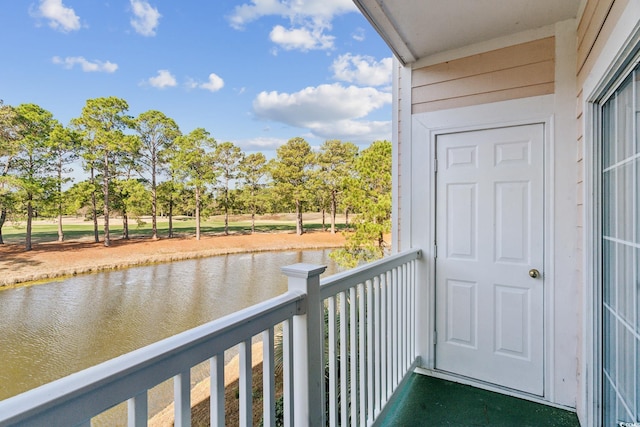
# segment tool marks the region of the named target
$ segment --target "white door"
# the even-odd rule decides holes
[[[537,395],[543,395],[543,269],[544,223],[543,168],[544,124],[534,124],[441,135],[437,137],[436,294],[436,369]]]

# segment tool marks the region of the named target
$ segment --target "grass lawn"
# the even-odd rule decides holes
[[[255,227],[257,232],[290,231],[296,231],[295,214],[257,215]],[[82,218],[68,217],[63,219],[63,230],[66,241],[93,240],[93,223]],[[50,219],[37,219],[33,221],[32,238],[34,243],[52,242],[57,241],[57,221]],[[23,221],[18,223],[6,222],[2,229],[2,234],[6,244],[18,244],[24,242],[27,223]],[[181,216],[173,218],[173,230],[175,236],[184,236],[195,235],[195,218]],[[129,219],[129,238],[151,237],[151,217],[144,217],[140,222]],[[251,220],[250,215],[234,215],[229,218],[229,232],[235,234],[242,234],[251,232]],[[224,216],[215,216],[201,220],[201,234],[217,234],[224,233]],[[318,213],[308,213],[303,216],[304,227],[308,230],[317,230],[322,229],[322,215]],[[110,218],[110,234],[112,239],[117,239],[122,235],[122,218]],[[158,232],[160,238],[168,235],[168,217],[158,217]],[[344,227],[344,216],[338,216],[337,225],[339,229]],[[103,222],[99,219],[99,233],[101,241],[103,234]],[[328,214],[325,218],[327,228],[331,227]]]

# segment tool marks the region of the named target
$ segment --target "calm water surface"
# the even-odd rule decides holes
[[[223,316],[285,292],[287,287],[287,278],[280,273],[280,267],[300,262],[328,265],[326,276],[338,271],[326,251],[275,252],[221,256],[81,276],[36,286],[0,290],[0,400],[30,389]]]

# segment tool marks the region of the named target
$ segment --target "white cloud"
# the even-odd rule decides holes
[[[341,14],[358,11],[352,0],[266,0],[251,0],[251,2],[236,6],[232,15],[228,17],[231,27],[238,29],[243,29],[246,24],[256,20],[264,16],[278,16],[287,18],[292,22],[300,22],[303,20],[311,20],[317,23],[323,22],[328,23],[336,16]]]
[[[352,0],[251,0],[251,2],[236,6],[232,15],[228,17],[231,26],[236,29],[243,29],[247,24],[264,16],[278,16],[288,20],[291,28],[287,29],[281,25],[274,26],[269,36],[273,42],[277,43],[287,50],[298,49],[305,51],[313,49],[332,49],[334,37],[324,33],[331,29],[331,23],[334,17],[346,13],[358,11]]]
[[[118,65],[109,61],[102,61],[98,60],[90,61],[81,56],[61,58],[57,56],[54,56],[51,61],[55,64],[61,65],[67,69],[72,69],[75,65],[79,65],[84,72],[100,72],[113,73],[118,69]]]
[[[346,87],[338,83],[326,84],[315,87],[308,87],[296,93],[261,92],[253,102],[254,109],[259,116],[291,124],[297,125],[313,121],[325,121],[338,120],[346,118],[360,118],[381,107],[391,102],[391,94],[379,91],[375,88],[350,86]]]
[[[391,122],[383,121],[372,121],[362,120],[373,111],[391,103],[391,94],[369,87],[344,86],[338,83],[306,88],[296,93],[262,92],[257,96],[253,103],[254,112],[258,117],[284,123],[291,126],[310,129],[314,135],[324,138],[346,138],[354,140],[389,138],[391,130]]]
[[[392,61],[391,57],[385,58],[378,62],[373,58],[369,56],[354,55],[347,53],[336,58],[331,66],[336,80],[362,85],[377,86],[389,85],[391,83]]]
[[[210,73],[208,77],[208,81],[203,83],[192,78],[188,78],[185,83],[186,89],[201,89],[208,90],[212,92],[216,92],[224,87],[224,80],[220,77],[214,73]]]
[[[246,24],[258,19],[263,16],[274,15],[282,16],[287,15],[287,6],[283,3],[277,0],[252,0],[251,4],[243,4],[235,7],[233,14],[228,17],[231,26],[236,29],[243,29]]]
[[[173,87],[177,85],[177,82],[174,76],[167,70],[159,70],[157,76],[149,78],[146,82],[151,86],[158,88],[163,89],[167,87]]]
[[[212,92],[215,92],[219,90],[224,86],[224,80],[214,73],[211,73],[209,76],[208,82],[204,83],[198,85],[200,88],[208,90]]]
[[[81,29],[80,19],[73,9],[65,6],[62,2],[62,0],[41,0],[38,12],[39,15],[49,20],[49,26],[54,29],[64,32],[68,32]]]
[[[144,36],[155,36],[160,17],[162,16],[157,9],[150,5],[147,1],[141,0],[130,0],[134,17],[129,21],[136,32]]]
[[[344,140],[348,140],[352,142],[362,142],[369,143],[378,140],[391,140],[391,132],[392,130],[391,121],[368,121],[343,120],[324,124],[318,130],[314,130],[314,133],[326,139],[335,138]]]
[[[263,151],[274,150],[287,142],[287,139],[282,138],[268,137],[258,137],[249,139],[236,141],[236,144],[240,147],[245,151]]]
[[[359,28],[356,29],[352,35],[352,38],[357,41],[361,42],[365,40],[365,31],[364,29],[359,27]]]
[[[285,29],[282,25],[277,25],[272,30],[270,34],[271,41],[281,46],[286,50],[299,50],[304,51],[321,49],[324,50],[333,48],[333,44],[335,37],[324,34],[322,29],[318,28],[297,28]]]

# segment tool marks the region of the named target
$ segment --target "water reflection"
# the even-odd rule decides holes
[[[286,291],[286,279],[280,272],[280,267],[299,262],[329,265],[325,275],[336,273],[336,267],[325,251],[270,252],[212,257],[82,276],[38,286],[0,290],[0,400],[141,347],[280,294]]]

